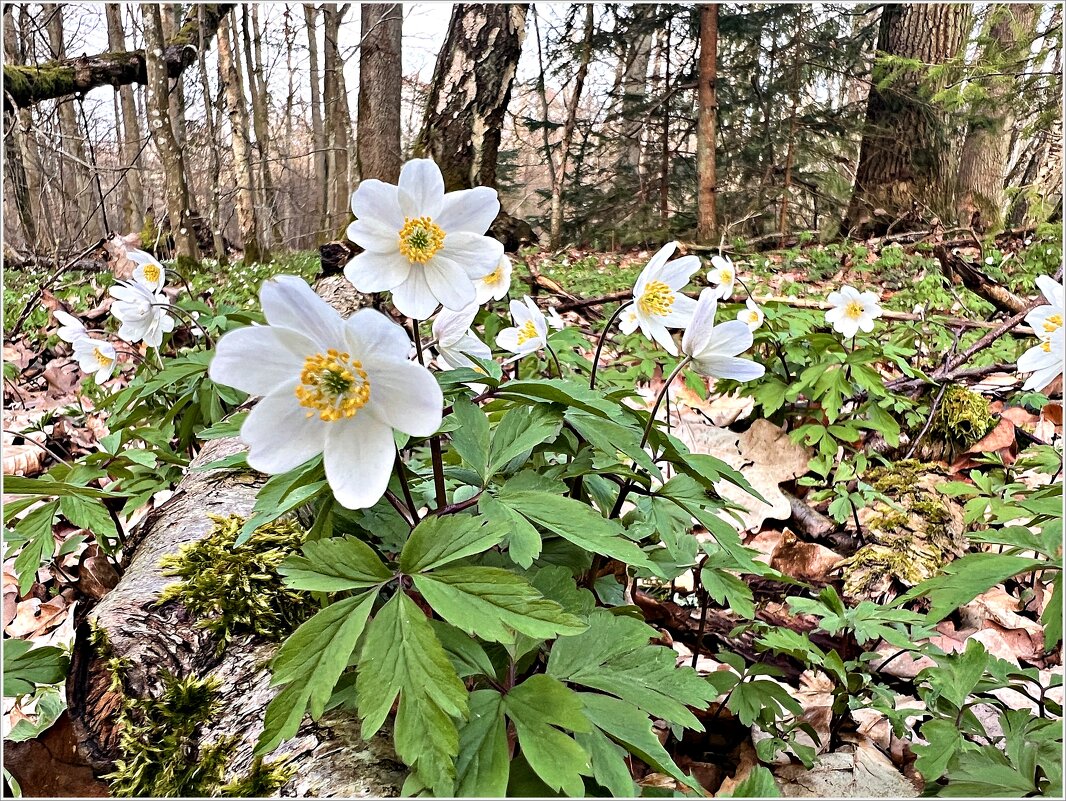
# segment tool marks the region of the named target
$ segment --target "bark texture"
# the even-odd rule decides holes
[[[415,149],[417,154],[434,159],[442,171],[447,192],[481,185],[496,186],[497,157],[501,138],[501,129],[510,95],[525,33],[526,4],[508,3],[495,5],[458,3],[453,6],[447,37],[437,59],[427,101],[426,115]]]
[[[942,65],[959,55],[970,29],[971,8],[964,4],[906,4],[886,4],[882,11],[878,43],[879,59],[874,69],[854,190],[845,220],[845,230],[866,234],[879,234],[891,226],[895,231],[917,226],[950,208],[955,175],[949,174],[951,139],[946,115],[929,100],[946,84],[946,73],[941,71],[936,79],[929,78],[928,67]],[[916,60],[923,66],[901,68],[897,58]]]
[[[1025,59],[1017,63],[1030,44],[1040,10],[1039,6],[1020,3],[995,5],[989,13],[980,60],[998,72],[1001,67],[1006,74],[995,74],[982,80],[986,95],[974,103],[972,112],[975,116],[971,122],[961,152],[958,178],[957,217],[960,224],[966,225],[979,213],[984,228],[997,228],[1001,225],[1005,202],[1004,181],[1008,166],[1015,119],[1011,97],[1017,90],[1016,73],[1024,68]]]
[[[347,89],[344,74],[344,60],[340,48],[340,27],[351,4],[345,4],[340,6],[322,5],[324,35],[323,58],[324,75],[323,82],[323,100],[325,112],[327,161],[327,231],[336,236],[351,218],[349,169],[352,146],[351,116],[349,110]]]
[[[647,101],[647,79],[654,35],[650,21],[655,12],[655,5],[633,5],[627,9],[628,19],[625,40],[625,64],[621,79],[621,98],[619,102],[620,129],[619,148],[616,169],[619,175],[627,178],[640,176],[643,131],[645,123],[643,108]]]
[[[380,4],[361,3],[361,12],[357,147],[357,165],[360,180],[375,179],[396,184],[403,161],[400,146],[402,64],[401,60],[402,34],[402,4]]]
[[[304,3],[303,7],[308,43],[309,71],[309,82],[310,86],[314,175],[316,224],[320,228],[316,233],[316,240],[320,239],[328,227],[325,221],[327,188],[326,177],[326,138],[323,117],[320,63],[317,28],[317,7],[311,3]]]
[[[150,130],[163,167],[167,210],[174,243],[175,253],[180,263],[184,260],[199,260],[199,248],[192,221],[192,213],[183,152],[174,129],[171,114],[171,99],[165,62],[151,54],[148,59],[147,104]],[[157,5],[143,6],[146,46],[150,54],[162,52],[163,34],[160,10]]]
[[[141,231],[144,213],[144,199],[139,166],[139,153],[142,137],[133,91],[129,85],[120,85],[118,89],[119,118],[121,122],[121,133],[119,148],[124,166],[132,167],[122,174],[123,192],[121,203],[126,231]],[[122,17],[122,6],[118,3],[107,3],[105,7],[109,47],[114,51],[125,51],[126,45]],[[210,38],[205,36],[203,41],[205,47]],[[202,60],[202,48],[199,56]]]
[[[97,771],[109,770],[118,755],[115,719],[122,699],[111,688],[110,658],[127,660],[123,680],[126,692],[145,697],[159,691],[163,670],[179,676],[214,677],[221,697],[219,716],[203,725],[197,739],[201,749],[223,737],[238,737],[227,764],[227,781],[246,772],[252,763],[252,751],[263,724],[264,709],[278,690],[271,687],[267,664],[278,646],[254,640],[233,643],[218,657],[213,639],[174,601],[156,607],[161,591],[174,580],[161,574],[159,559],[210,533],[214,525],[207,515],[250,515],[262,477],[245,471],[190,471],[177,487],[174,496],[145,520],[128,549],[133,555],[119,583],[90,614],[89,621],[108,636],[109,653],[101,653],[89,643],[89,623],[80,627],[67,689],[72,721],[83,753]],[[288,758],[297,770],[278,795],[305,797],[397,796],[406,772],[392,750],[388,731],[364,742],[355,714],[334,711],[315,724],[306,719],[294,739],[282,744],[268,759]],[[193,463],[194,468],[244,449],[236,438],[208,442]]]
[[[148,80],[145,54],[142,50],[124,52],[109,52],[66,59],[58,59],[32,66],[4,65],[3,74],[4,106],[28,107],[45,100],[76,94],[83,94],[94,88],[107,85],[120,86],[136,83],[145,84]],[[196,61],[200,19],[204,21],[204,28],[213,34],[222,18],[236,4],[204,4],[192,6],[176,36],[163,47],[163,60],[169,78],[176,78]]]
[[[698,88],[697,151],[698,192],[697,201],[697,241],[702,244],[711,244],[716,228],[716,194],[717,190],[716,173],[717,75],[718,4],[710,3],[700,6],[700,46],[698,66],[699,83]]]

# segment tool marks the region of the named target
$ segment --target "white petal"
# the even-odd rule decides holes
[[[290,275],[279,275],[263,283],[260,292],[261,305],[267,320],[271,325],[292,329],[310,337],[323,349],[336,347],[343,342],[343,322],[338,313],[316,294],[303,279]]]
[[[399,240],[399,229],[389,227],[379,221],[368,218],[361,218],[350,223],[346,230],[347,238],[365,250],[377,253],[388,254],[398,252]]]
[[[398,252],[388,254],[365,251],[353,257],[344,269],[345,276],[360,292],[379,292],[392,290],[407,279],[412,268],[408,259]]]
[[[845,298],[841,291],[831,291],[827,297],[827,302],[833,306],[842,306],[845,302]]]
[[[460,265],[439,253],[423,266],[425,278],[434,296],[447,309],[456,310],[464,308],[475,301],[476,293],[471,279]]]
[[[747,359],[727,356],[713,355],[705,359],[701,359],[694,362],[695,369],[702,374],[715,377],[740,381],[749,381],[760,377],[765,374],[765,369],[762,365]]]
[[[305,359],[317,350],[316,344],[306,336],[289,329],[267,326],[250,326],[229,331],[219,340],[214,357],[209,366],[208,374],[212,381],[255,395],[267,395],[282,385],[290,383],[300,375]]]
[[[844,307],[842,306],[836,306],[826,311],[825,318],[827,322],[835,326],[838,321],[844,317],[845,311]]]
[[[521,327],[526,322],[531,319],[526,305],[521,301],[517,299],[512,299],[509,304],[509,308],[510,314],[517,327]]]
[[[682,346],[683,352],[689,355],[694,355],[702,351],[710,338],[714,327],[714,319],[717,309],[717,299],[715,291],[709,287],[702,290],[694,310],[692,320],[685,332],[682,339]]]
[[[656,320],[649,322],[648,327],[650,334],[650,338],[658,343],[670,354],[676,356],[678,352],[676,344],[666,327],[661,323]]]
[[[874,329],[875,323],[875,318],[866,311],[857,321],[858,328],[864,332],[869,333]]]
[[[349,351],[358,360],[379,360],[386,359],[400,361],[407,359],[412,349],[412,343],[406,329],[375,309],[364,308],[356,311],[344,322],[345,336]]]
[[[396,362],[381,362],[365,363],[370,385],[370,401],[365,409],[375,418],[388,426],[416,437],[430,436],[440,427],[443,407],[443,395],[439,385],[431,372],[420,364],[408,361]]]
[[[451,192],[444,196],[440,213],[435,221],[444,230],[449,233],[464,231],[482,236],[498,215],[500,210],[500,204],[497,191],[489,187],[476,187],[471,189]]]
[[[711,259],[712,266],[718,271],[727,270],[730,272],[734,272],[734,266],[732,262],[728,257],[721,255],[713,255]]]
[[[1051,350],[1046,352],[1042,344],[1030,348],[1018,358],[1017,366],[1019,372],[1029,372],[1044,369],[1058,365],[1059,357]]]
[[[664,265],[659,272],[658,279],[668,285],[672,290],[676,291],[681,289],[688,284],[692,275],[699,270],[701,265],[698,257],[689,255],[671,261]]]
[[[442,209],[445,190],[443,176],[438,166],[431,159],[413,159],[403,165],[399,178],[399,204],[404,216],[412,218],[427,216],[434,218],[438,217]]]
[[[403,214],[400,209],[397,186],[374,179],[368,179],[361,181],[352,196],[351,204],[353,213],[358,219],[376,221],[397,232],[404,226]]]
[[[309,410],[299,405],[294,393],[296,382],[293,381],[260,400],[241,427],[240,437],[249,447],[247,461],[252,468],[268,474],[282,473],[297,467],[322,451],[327,429],[331,424],[321,420],[315,412],[308,418]]]
[[[667,328],[683,328],[690,325],[697,303],[697,301],[685,295],[679,293],[675,295],[674,301],[669,314],[659,319]]]
[[[492,355],[490,347],[471,332],[455,343],[455,349],[462,353],[474,356],[484,360],[491,360]]]
[[[444,310],[435,317],[432,326],[433,336],[441,347],[448,348],[459,342],[467,333],[479,309],[479,305],[475,302],[457,311]]]
[[[625,334],[632,334],[638,327],[639,321],[637,313],[631,309],[622,315],[619,324],[620,330]]]
[[[396,458],[394,441],[391,429],[369,416],[357,413],[355,417],[338,423],[336,433],[332,432],[325,442],[324,465],[327,479],[337,501],[346,508],[355,509],[373,506],[385,493]]]
[[[443,246],[438,256],[446,258],[458,264],[471,279],[481,278],[491,273],[497,268],[504,253],[503,245],[495,239],[466,232],[459,231],[446,234]]]
[[[1061,311],[1066,303],[1066,292],[1061,282],[1057,282],[1049,276],[1043,275],[1036,278],[1036,284],[1050,305],[1057,307]]]
[[[496,345],[501,348],[511,352],[518,352],[518,327],[510,327],[500,331],[496,339]]]
[[[697,359],[713,355],[734,356],[747,350],[753,345],[753,335],[751,330],[746,324],[736,320],[729,320],[715,327],[711,332],[704,347],[696,355]]]
[[[834,324],[835,329],[847,339],[855,337],[858,331],[858,322],[848,317],[843,317]]]
[[[428,319],[434,312],[438,303],[426,280],[425,273],[421,268],[413,267],[410,272],[407,279],[393,289],[393,302],[396,308],[404,315],[419,320]]]
[[[674,253],[678,246],[678,241],[671,241],[666,244],[657,251],[651,258],[645,267],[641,274],[647,281],[659,279],[660,272],[664,266]]]

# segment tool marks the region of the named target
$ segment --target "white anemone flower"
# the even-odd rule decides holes
[[[445,194],[442,173],[433,160],[415,159],[403,165],[397,186],[372,179],[362,181],[352,196],[352,210],[357,219],[348,226],[347,237],[364,249],[345,266],[345,275],[360,292],[392,291],[394,305],[402,314],[417,319],[429,319],[438,303],[451,310],[461,310],[477,299],[473,279],[483,278],[497,268],[504,251],[501,243],[484,234],[501,209],[496,190],[485,186]]]
[[[736,318],[747,325],[751,331],[755,331],[763,324],[765,317],[764,313],[758,305],[749,297],[746,302],[746,308],[740,311]]]
[[[547,347],[548,326],[545,316],[530,297],[526,296],[521,300],[511,300],[510,311],[514,325],[499,332],[495,343],[500,347],[517,355],[504,362],[509,363],[523,356]]]
[[[95,382],[99,385],[111,377],[117,363],[117,352],[111,343],[86,336],[83,336],[73,342],[73,354],[83,372],[87,374],[95,374]]]
[[[696,306],[691,325],[685,330],[682,341],[682,351],[691,358],[695,371],[707,376],[742,381],[748,381],[761,377],[765,372],[763,365],[737,356],[753,345],[753,334],[747,324],[739,320],[730,320],[716,327],[714,321],[718,300],[716,290],[706,287],[701,293]]]
[[[111,287],[108,293],[115,299],[110,311],[122,323],[117,336],[131,343],[142,341],[150,347],[159,347],[162,341],[163,334],[173,330],[176,321],[166,313],[168,303],[167,298],[161,293],[154,292],[146,286],[136,281],[122,281]]]
[[[667,328],[684,328],[691,321],[696,302],[680,292],[700,266],[697,256],[686,256],[667,262],[678,246],[678,242],[670,242],[659,250],[649,261],[638,277],[633,290],[634,303],[620,321],[620,329],[626,334],[631,334],[639,327],[643,335],[659,344],[672,355],[677,355],[677,347]]]
[[[1035,334],[1042,340],[1046,341],[1052,339],[1058,331],[1062,329],[1064,322],[1064,286],[1050,277],[1045,275],[1037,278],[1036,283],[1047,301],[1047,305],[1039,306],[1028,313],[1025,318],[1026,322],[1033,328]]]
[[[61,324],[57,334],[61,340],[72,344],[82,338],[87,336],[87,332],[83,323],[72,315],[61,310],[57,310],[53,312],[54,319]]]
[[[1066,330],[1060,325],[1049,338],[1042,341],[1037,345],[1027,350],[1018,360],[1017,365],[1019,372],[1032,372],[1023,385],[1023,390],[1041,391],[1063,374],[1066,357]]]
[[[479,305],[483,305],[491,299],[500,300],[506,296],[510,289],[513,266],[509,257],[505,253],[500,259],[494,271],[474,281],[476,296],[475,302]]]
[[[716,255],[711,257],[712,268],[708,273],[708,280],[717,287],[717,297],[721,299],[730,297],[734,291],[736,279],[736,272],[733,262],[726,256]]]
[[[826,319],[834,328],[846,338],[853,338],[860,329],[867,333],[873,330],[874,320],[883,314],[877,295],[871,291],[860,292],[851,286],[845,285],[838,291],[830,292],[826,300],[833,307],[826,312]]]
[[[563,330],[567,325],[565,320],[559,313],[554,306],[549,306],[547,312],[546,319],[549,327],[555,330]]]
[[[437,361],[446,369],[470,368],[479,371],[483,370],[470,356],[485,360],[492,360],[491,349],[475,335],[471,328],[473,320],[480,308],[476,302],[457,312],[446,310],[439,313],[434,320],[432,328],[433,336],[437,343]]]
[[[208,372],[212,380],[262,397],[243,424],[239,436],[249,447],[247,461],[252,468],[268,474],[286,473],[322,452],[327,480],[338,502],[351,509],[373,506],[385,493],[396,456],[393,429],[418,437],[431,436],[440,426],[443,406],[442,392],[430,370],[407,359],[413,344],[404,329],[374,309],[360,309],[345,321],[299,277],[282,275],[263,283],[259,296],[268,325],[244,327],[227,333],[220,339]]]
[[[149,253],[135,249],[128,249],[125,256],[137,265],[133,272],[133,279],[153,292],[160,292],[165,284],[165,270],[158,260]]]

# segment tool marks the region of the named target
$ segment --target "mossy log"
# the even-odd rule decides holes
[[[51,61],[35,65],[3,65],[4,108],[26,108],[43,101],[87,92],[98,87],[110,85],[117,87],[134,83],[146,84],[147,76],[144,50],[109,52]],[[214,35],[222,17],[237,4],[205,4],[193,6],[179,30],[167,44],[163,54],[169,78],[177,78],[187,68],[196,62],[200,45],[201,21],[206,46]]]
[[[165,588],[175,581],[159,566],[163,557],[177,553],[183,544],[200,541],[216,527],[211,516],[250,515],[262,477],[243,470],[197,470],[204,465],[243,449],[238,439],[208,441],[171,498],[142,523],[128,549],[132,555],[120,581],[79,627],[67,690],[71,717],[83,755],[99,774],[110,772],[124,756],[118,722],[125,698],[158,698],[174,677],[211,681],[218,701],[213,714],[197,727],[192,745],[169,757],[195,764],[201,755],[218,753],[218,743],[225,743],[224,782],[242,782],[254,774],[252,749],[262,728],[266,706],[278,690],[270,686],[269,662],[278,645],[251,637],[232,640],[220,655],[216,641],[178,601],[159,602]],[[388,731],[366,742],[359,735],[359,723],[351,712],[333,712],[316,723],[306,719],[296,736],[267,757],[272,765],[284,765],[286,779],[276,794],[293,797],[360,797],[397,795],[406,773],[392,749]]]

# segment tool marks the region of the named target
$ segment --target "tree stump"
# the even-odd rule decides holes
[[[118,720],[123,696],[112,685],[112,660],[121,659],[123,692],[142,698],[158,696],[166,673],[179,677],[212,678],[217,681],[218,714],[198,728],[195,753],[224,738],[235,738],[224,765],[226,781],[246,774],[252,765],[255,742],[262,729],[265,709],[278,690],[270,687],[269,661],[279,645],[250,638],[232,641],[222,654],[217,654],[216,641],[176,601],[157,605],[161,592],[175,580],[162,574],[160,558],[177,552],[182,545],[202,539],[214,529],[210,516],[250,515],[262,476],[242,470],[196,470],[200,466],[244,449],[239,440],[232,438],[207,442],[170,499],[143,521],[126,550],[132,555],[120,581],[79,627],[67,689],[71,718],[83,756],[99,774],[111,770],[120,756]],[[307,718],[296,735],[266,758],[273,762],[284,760],[296,770],[278,793],[283,796],[356,797],[397,795],[406,773],[392,749],[390,732],[385,731],[369,741],[362,740],[354,712],[330,712],[315,724]],[[197,753],[179,755],[195,761]]]

